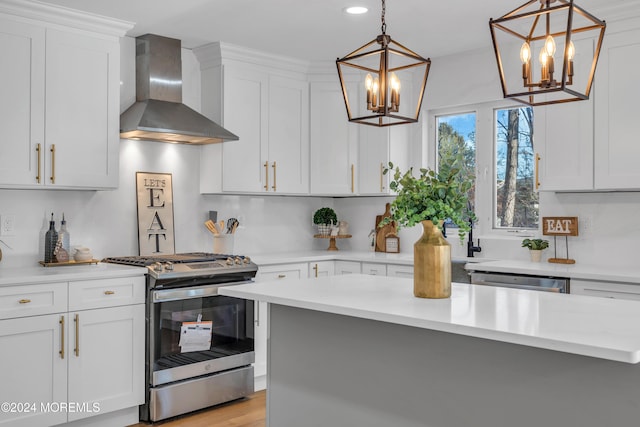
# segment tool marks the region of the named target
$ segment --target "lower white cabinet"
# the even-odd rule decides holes
[[[386,264],[372,263],[362,263],[362,272],[363,274],[374,275],[386,276],[387,274],[387,268]]]
[[[309,270],[308,277],[313,278],[333,276],[335,269],[335,261],[320,261],[318,262],[313,262],[309,263]]]
[[[354,274],[361,274],[361,266],[360,262],[350,261],[335,261],[335,275]]]
[[[608,282],[592,281],[588,280],[570,279],[570,293],[572,294],[593,296],[618,299],[640,300],[640,284],[629,284]]]
[[[412,265],[400,265],[389,264],[387,267],[387,276],[394,277],[398,277],[413,278],[414,269]]]
[[[16,405],[13,411],[0,411],[0,424],[15,427],[41,427],[55,425],[131,407],[144,403],[144,352],[145,334],[144,275],[126,278],[91,280],[76,282],[0,287],[0,319],[0,348],[0,384],[12,386],[0,386],[0,401]],[[70,301],[84,299],[77,294],[86,294],[87,287],[94,289],[89,293],[95,296],[98,288],[104,300],[102,307],[69,311],[67,304],[67,292]],[[123,287],[137,290],[126,299],[120,295]],[[30,311],[40,314],[25,316]]]

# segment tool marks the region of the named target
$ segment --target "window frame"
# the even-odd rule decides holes
[[[495,224],[497,196],[496,188],[497,178],[497,170],[496,165],[497,157],[495,121],[497,117],[497,110],[513,108],[522,108],[523,104],[510,100],[500,100],[488,102],[462,105],[428,110],[423,119],[427,121],[427,131],[426,147],[423,151],[423,166],[434,170],[437,166],[437,121],[439,117],[475,113],[476,117],[476,184],[476,190],[475,211],[477,219],[474,232],[474,237],[505,238],[521,239],[539,234],[540,224],[537,229],[516,227],[510,228],[495,228]]]

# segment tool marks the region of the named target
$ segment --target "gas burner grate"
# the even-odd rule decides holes
[[[230,257],[239,257],[234,255],[208,253],[202,252],[190,252],[192,253],[172,254],[153,256],[136,256],[108,257],[103,259],[102,262],[121,264],[135,266],[145,267],[157,262],[164,263],[170,262],[176,264],[185,263],[208,262],[221,260],[225,260]]]

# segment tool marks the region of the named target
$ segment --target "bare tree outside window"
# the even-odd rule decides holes
[[[538,195],[534,189],[534,157],[535,153],[533,145],[533,109],[529,107],[496,110],[496,185],[495,228],[538,228],[539,218],[538,203]]]

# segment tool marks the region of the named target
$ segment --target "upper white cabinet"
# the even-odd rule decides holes
[[[0,84],[0,125],[5,136],[0,142],[0,186],[11,188],[63,188],[90,189],[113,188],[118,186],[119,106],[120,57],[119,38],[130,28],[130,24],[71,13],[41,5],[35,10],[9,2],[0,6],[0,54],[4,58],[0,67],[3,78]],[[55,10],[51,22],[42,19]],[[65,30],[56,23],[59,18],[64,20]],[[38,20],[23,22],[33,16]],[[10,9],[11,14],[5,14],[6,9]]]
[[[202,92],[202,112],[238,136],[239,140],[202,147],[200,188],[202,193],[309,194],[309,87],[302,65],[220,43],[214,43],[194,50],[201,64]]]
[[[637,96],[640,86],[637,76],[637,69],[640,62],[640,29],[605,35],[596,77],[597,95],[595,102],[595,186],[596,190],[629,189],[640,189],[640,169],[637,164],[637,160],[640,156],[640,146],[637,142],[637,122],[640,109]]]

